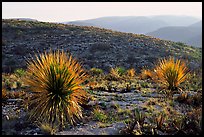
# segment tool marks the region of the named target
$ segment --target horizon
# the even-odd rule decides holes
[[[26,18],[33,19],[44,22],[61,22],[76,21],[92,19],[104,17],[110,17],[131,16],[164,16],[162,15],[169,16],[190,16],[202,20],[202,2],[53,2],[13,2],[2,2],[2,19],[7,19]],[[103,9],[106,8],[106,10]]]
[[[113,17],[146,17],[161,16],[180,16],[193,17],[199,19],[201,21],[203,20],[199,18],[194,16],[182,15],[172,15],[168,14],[164,15],[163,14],[161,15],[153,15],[141,16],[137,15],[139,16],[103,16],[94,18],[90,18],[90,20],[92,19],[104,18]],[[84,19],[74,20],[66,21],[68,20],[64,21],[53,22],[51,21],[42,21],[35,18],[23,17],[15,17],[13,18],[1,18],[4,19],[29,19],[36,20],[40,22],[44,22],[57,23],[71,22],[78,21],[82,21],[89,20],[89,19]]]

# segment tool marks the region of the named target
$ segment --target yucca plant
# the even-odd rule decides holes
[[[135,69],[134,68],[130,68],[132,69],[127,70],[127,75],[130,77],[134,77],[136,72],[135,73]]]
[[[81,66],[72,56],[67,54],[63,51],[56,51],[52,52],[50,49],[50,52],[45,52],[44,54],[40,54],[39,56],[35,55],[36,59],[32,59],[27,61],[28,68],[26,72],[25,83],[30,86],[32,92],[36,93],[34,98],[32,99],[30,103],[32,107],[31,109],[30,118],[38,118],[43,121],[48,121],[53,125],[60,122],[60,128],[64,127],[65,122],[69,122],[70,124],[74,124],[82,118],[82,109],[80,105],[86,101],[87,97],[87,93],[83,90],[82,83],[86,80],[87,76]]]
[[[118,69],[116,68],[111,68],[110,71],[110,75],[112,79],[117,80],[120,78],[120,74]]]
[[[125,68],[121,67],[114,67],[116,68],[111,68],[110,71],[109,76],[110,76],[112,80],[117,80],[121,79],[121,76],[125,74],[126,71]]]
[[[141,71],[140,78],[143,79],[151,79],[153,76],[153,72],[151,70],[143,68]]]
[[[159,81],[165,85],[169,90],[174,90],[178,89],[179,84],[185,81],[189,72],[187,68],[185,63],[178,59],[175,61],[173,57],[171,57],[167,59],[161,59],[157,65],[155,69],[156,77],[157,75],[158,81]]]

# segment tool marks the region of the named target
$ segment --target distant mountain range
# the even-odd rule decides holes
[[[142,34],[149,32],[168,25],[166,22],[158,20],[153,18],[143,17],[144,16],[138,17],[133,17],[130,16],[126,17],[105,17],[93,19],[81,21],[65,22],[65,24],[72,24],[77,25],[79,24],[84,26],[88,24],[92,24],[92,26],[100,27],[108,29],[111,29],[123,32],[128,32]]]
[[[144,34],[163,39],[182,42],[189,44],[196,47],[202,47],[202,38],[201,40],[202,32],[202,21],[199,19],[194,17],[188,16],[182,16],[166,15],[163,15],[159,16],[120,16],[104,17],[93,19],[68,22],[61,22],[65,24],[70,24],[82,26],[92,26],[105,28],[123,32],[133,33],[140,34]]]
[[[200,21],[198,22],[193,24],[186,27],[182,26],[178,26],[164,27],[152,32],[147,33],[146,35],[152,36],[158,38],[169,40],[175,41],[178,42],[182,42],[187,44],[190,45],[197,47],[202,47],[202,22]]]
[[[149,32],[154,31],[162,27],[171,26],[187,26],[197,22],[200,21],[200,20],[194,17],[188,16],[177,16],[167,15],[165,16],[119,16],[103,17],[94,19],[84,20],[75,21],[69,22],[64,22],[62,23],[69,24],[79,25],[86,26],[92,26],[101,27],[109,29],[111,29],[123,32],[129,32],[133,33],[144,34]]]

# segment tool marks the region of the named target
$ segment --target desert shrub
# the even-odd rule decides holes
[[[153,72],[151,70],[143,68],[141,71],[140,78],[143,79],[152,79],[153,77]]]
[[[140,111],[138,110],[140,109],[135,109],[134,116],[133,114],[133,119],[130,120],[130,122],[128,122],[125,128],[120,131],[122,134],[127,135],[140,135],[144,134],[142,130],[143,128],[144,122],[146,117],[145,113],[144,113]]]
[[[170,59],[163,59],[159,60],[158,64],[156,66],[155,71],[157,78],[158,76],[158,81],[165,85],[166,88],[170,90],[174,90],[178,89],[179,84],[185,81],[187,77],[188,71],[186,70],[188,70],[185,63],[178,59],[175,62],[173,57],[168,58]]]
[[[92,75],[99,75],[103,73],[103,70],[98,68],[91,68],[90,71]]]
[[[134,77],[136,72],[135,73],[135,69],[133,68],[127,70],[127,75],[130,77]]]
[[[110,74],[106,75],[106,79],[109,80],[113,80],[117,81],[120,77],[119,73],[117,69],[111,68],[109,73]]]
[[[117,67],[114,69],[117,69],[120,76],[124,75],[126,72],[125,68],[123,67]]]
[[[74,124],[82,118],[82,110],[81,106],[87,98],[87,93],[83,89],[82,84],[87,77],[82,67],[71,55],[69,56],[63,51],[58,51],[53,52],[51,51],[48,53],[46,52],[39,55],[39,56],[35,55],[36,59],[28,60],[28,66],[25,79],[25,83],[30,86],[31,90],[35,95],[35,98],[31,99],[30,104],[35,107],[30,107],[31,109],[30,118],[39,119],[43,121],[49,121],[52,125],[56,123],[60,123],[60,128],[64,127],[65,123],[63,122],[68,122]]]
[[[102,122],[106,122],[107,118],[108,118],[103,111],[98,108],[96,108],[93,110],[94,118],[94,119],[99,121]]]
[[[180,86],[185,89],[188,90],[198,91],[202,89],[202,79],[201,74],[202,76],[202,72],[193,72],[189,73],[188,77],[185,82],[183,82]]]
[[[189,95],[188,93],[182,93],[176,98],[176,102],[177,101],[180,103],[185,103],[193,106],[198,107],[201,105],[202,105],[202,93],[198,93],[200,92],[197,93],[193,95]]]
[[[108,78],[110,80],[116,80],[116,81],[120,79],[122,75],[124,75],[126,71],[123,67],[114,67],[116,68],[111,68],[109,73]]]
[[[48,135],[53,135],[58,131],[58,127],[55,125],[51,125],[47,122],[43,121],[45,122],[39,122],[38,126],[41,130],[43,133],[43,134]]]
[[[201,135],[202,133],[202,110],[201,108],[199,109],[194,109],[189,112],[179,119],[174,119],[172,124],[173,126],[176,130],[177,131],[173,134],[176,135]]]
[[[24,70],[21,68],[17,69],[13,72],[18,76],[21,77],[25,75],[25,70]]]

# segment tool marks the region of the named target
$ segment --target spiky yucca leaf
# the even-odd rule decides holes
[[[32,91],[36,93],[36,97],[31,100],[31,105],[36,106],[31,109],[31,118],[39,118],[42,120],[48,121],[51,123],[55,123],[57,122],[63,125],[65,121],[69,121],[72,125],[77,121],[75,120],[82,118],[82,110],[80,106],[86,100],[87,94],[82,88],[81,83],[85,80],[87,76],[84,72],[81,65],[70,55],[69,57],[63,50],[62,52],[58,51],[41,54],[39,56],[35,55],[36,59],[28,60],[28,66],[26,74],[25,81],[30,87]]]
[[[157,76],[159,81],[161,82],[171,90],[177,89],[180,83],[184,82],[186,80],[188,72],[188,70],[185,63],[178,59],[175,62],[173,57],[168,58],[170,59],[161,59],[157,65],[155,69],[155,72]]]

